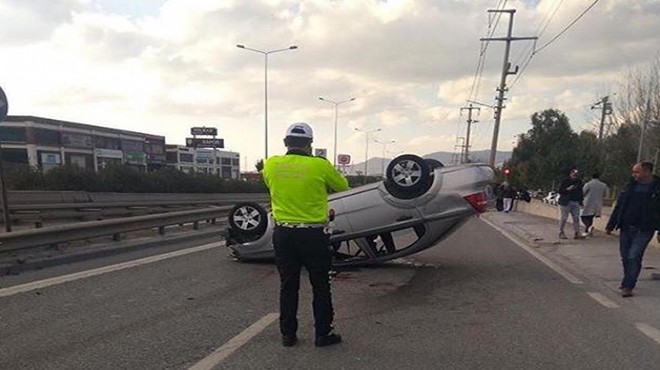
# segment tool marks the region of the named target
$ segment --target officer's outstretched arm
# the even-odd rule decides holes
[[[337,192],[349,190],[348,180],[339,172],[328,162],[328,169],[326,172],[326,183],[331,190]]]

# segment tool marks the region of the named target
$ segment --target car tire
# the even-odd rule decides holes
[[[404,199],[411,199],[419,196],[425,193],[431,187],[431,170],[427,161],[418,156],[409,154],[405,154],[394,158],[389,164],[386,171],[386,177],[385,186],[389,193],[397,198]]]
[[[228,217],[228,221],[231,228],[241,234],[256,235],[260,235],[265,232],[268,224],[268,215],[266,209],[257,203],[251,202],[243,202],[235,205],[230,211]]]

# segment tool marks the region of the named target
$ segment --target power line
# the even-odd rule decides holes
[[[589,11],[601,0],[596,0],[588,7],[575,19],[560,32],[558,34],[545,44],[543,45],[539,48],[535,50],[535,54],[539,52],[551,44],[564,34],[567,31]]]
[[[560,0],[551,12],[547,13],[545,17],[541,21],[538,26],[536,30],[537,37],[541,37],[556,14],[558,10],[561,6],[565,0]],[[533,47],[536,45],[529,43],[524,48],[514,59],[515,60],[514,65],[518,65],[523,63],[523,59],[531,57],[528,53],[530,53],[534,51]]]
[[[546,18],[546,20],[545,25],[539,27],[538,33],[538,37],[541,37],[556,14],[558,10],[562,5],[564,1],[565,0],[561,0],[555,8],[551,13],[549,17]]]
[[[485,64],[486,54],[490,41],[486,41],[481,47],[478,62],[473,81],[468,98],[468,100],[476,99],[479,92],[483,70]],[[502,15],[498,13],[497,16],[491,19],[495,19],[494,26],[492,21],[489,16],[488,27],[489,31],[487,31],[487,38],[492,38],[496,30]],[[496,9],[504,8],[508,0],[502,0],[498,0],[496,7]],[[501,5],[499,5],[501,1],[503,1]]]
[[[540,47],[541,48],[536,49],[536,40],[534,44],[534,49],[519,72],[515,79],[512,83],[509,88],[512,89],[515,84],[520,80],[527,67],[531,61],[532,58],[537,54],[555,41],[565,33],[599,2],[601,0],[596,0],[590,5],[568,25],[560,32],[556,35],[549,41]],[[555,13],[558,8],[558,6],[555,10]],[[544,27],[543,31],[546,29]]]

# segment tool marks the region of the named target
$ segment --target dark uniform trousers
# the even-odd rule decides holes
[[[279,273],[281,282],[280,289],[280,330],[282,335],[289,336],[295,335],[298,327],[297,314],[298,308],[301,266],[305,266],[308,272],[313,294],[313,310],[316,335],[326,335],[331,331],[334,313],[332,303],[329,279],[329,271],[331,267],[331,255],[328,245],[328,235],[324,233],[323,228],[293,228],[276,226],[273,235],[276,263]]]

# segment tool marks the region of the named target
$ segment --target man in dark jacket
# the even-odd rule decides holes
[[[656,230],[660,230],[660,178],[653,175],[653,163],[647,162],[642,162],[634,165],[632,169],[633,180],[625,187],[618,197],[617,202],[606,227],[606,233],[610,234],[614,229],[619,229],[620,251],[623,270],[623,277],[621,285],[621,291],[622,297],[631,297],[642,267],[642,259],[645,251]]]
[[[559,196],[559,204],[561,212],[559,229],[560,227],[559,238],[562,239],[568,239],[563,231],[569,214],[572,216],[574,232],[574,239],[583,239],[584,237],[580,232],[580,228],[579,215],[583,200],[583,194],[582,190],[583,186],[582,182],[579,177],[579,172],[576,168],[569,172],[569,177],[562,182],[558,190]]]

